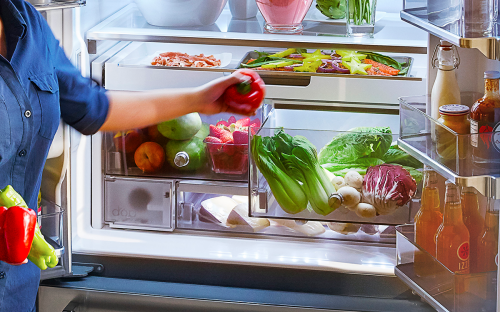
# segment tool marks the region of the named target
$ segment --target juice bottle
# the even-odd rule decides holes
[[[436,256],[436,244],[434,239],[438,228],[442,222],[442,214],[440,210],[440,205],[437,175],[435,171],[426,168],[424,172],[424,186],[422,191],[421,204],[420,209],[414,217],[415,237],[415,243],[434,257]],[[433,259],[424,253],[416,250],[414,257],[414,269],[417,276],[423,276],[431,274],[433,273],[432,267]]]
[[[432,62],[433,67],[437,67],[438,69],[436,78],[431,91],[430,115],[436,120],[438,120],[440,116],[439,112],[439,108],[444,105],[453,104],[461,104],[460,91],[456,77],[455,70],[458,66],[458,56],[450,43],[443,40],[441,40],[440,44],[436,49]],[[436,140],[435,127],[431,124],[431,136],[434,142]]]
[[[467,228],[469,232],[470,240],[470,252],[469,259],[470,269],[470,273],[477,273],[477,263],[478,259],[477,254],[477,243],[483,229],[484,219],[480,213],[479,208],[479,204],[477,192],[475,188],[471,187],[464,187],[462,190],[462,195],[461,199],[462,203],[462,209],[463,221]]]
[[[485,93],[483,97],[475,102],[470,111],[470,117],[472,156],[473,161],[476,166],[489,169],[500,169],[500,101],[499,84],[500,72],[496,71],[487,71],[484,73],[485,81]]]
[[[498,212],[488,210],[485,216],[485,220],[483,229],[478,238],[477,245],[477,257],[478,255],[477,270],[478,272],[482,272],[495,271],[497,268],[495,261],[498,251],[498,225],[499,219]]]
[[[469,254],[470,250],[469,243],[469,233],[467,228],[463,222],[460,193],[459,188],[447,180],[446,184],[445,203],[443,221],[436,234],[436,256],[439,261],[451,271],[456,273],[465,274],[469,274]],[[457,277],[458,282],[455,288],[456,293],[461,293],[465,291],[465,287],[464,280]]]

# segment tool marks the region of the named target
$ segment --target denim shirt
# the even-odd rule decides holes
[[[0,189],[10,184],[20,193],[31,208],[36,208],[38,191],[41,183],[42,171],[51,142],[58,127],[60,118],[80,132],[87,135],[97,132],[106,119],[109,103],[104,90],[92,84],[90,80],[83,77],[67,58],[43,17],[25,0],[0,0],[0,13],[5,29],[7,45],[7,53],[5,57],[0,56]],[[0,261],[0,312],[18,312],[31,311],[34,306],[39,283],[40,270],[32,263],[16,266],[12,266]]]

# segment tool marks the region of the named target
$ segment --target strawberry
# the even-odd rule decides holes
[[[228,123],[231,124],[236,123],[236,118],[233,116],[232,116],[228,119]]]
[[[255,123],[254,123],[250,125],[249,128],[251,131],[252,135],[256,135],[255,134],[258,130],[260,126],[260,122],[259,124]]]
[[[257,126],[255,127],[259,127],[261,126],[261,122],[259,118],[256,118],[250,122],[249,125],[251,125],[255,124]]]
[[[218,138],[223,142],[221,143],[226,143],[230,141],[233,141],[233,138],[231,132],[228,131],[217,127],[213,125],[210,125],[210,136],[212,136]]]
[[[207,136],[205,139],[205,141],[211,154],[213,154],[217,152],[222,148],[223,144],[221,140],[219,138],[211,136]]]
[[[235,122],[236,126],[236,127],[240,129],[244,127],[248,127],[250,124],[250,118],[248,117],[246,118],[241,119]]]
[[[236,145],[232,142],[228,142],[222,146],[222,151],[228,155],[233,155],[235,151]]]
[[[217,122],[216,126],[219,127],[229,127],[230,125],[227,121],[221,120],[218,122]]]
[[[246,131],[237,130],[233,132],[233,137],[235,145],[236,144],[248,144],[248,132]]]

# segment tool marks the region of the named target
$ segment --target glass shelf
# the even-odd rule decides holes
[[[427,50],[427,37],[426,33],[401,21],[398,14],[386,14],[376,23],[374,38],[364,38],[346,37],[346,24],[338,24],[314,21],[304,21],[304,31],[302,35],[291,35],[265,34],[263,29],[264,21],[259,13],[256,18],[245,20],[238,20],[232,19],[230,11],[225,9],[215,24],[203,27],[190,27],[178,28],[153,26],[148,24],[135,4],[130,4],[87,32],[87,39],[91,41],[110,40],[202,44],[286,48],[290,47],[305,48],[331,49],[333,44],[337,48],[344,48],[385,52],[426,54]]]
[[[500,43],[500,37],[498,37],[499,30],[499,24],[493,24],[492,35],[484,37],[466,33],[460,19],[450,23],[443,23],[443,26],[437,26],[441,23],[438,21],[431,22],[427,13],[427,8],[424,0],[422,7],[407,9],[401,11],[401,19],[409,23],[457,46],[464,48],[476,48],[488,58],[496,60],[500,60],[500,55],[499,51]]]
[[[76,7],[85,6],[86,4],[86,0],[79,0],[73,1],[69,0],[71,1],[54,1],[48,4],[38,5],[34,5],[35,8],[39,11],[43,11],[59,9],[75,8]]]

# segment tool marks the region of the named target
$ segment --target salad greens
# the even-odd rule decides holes
[[[335,19],[341,19],[345,17],[346,13],[346,0],[317,0],[316,3],[316,7],[321,13],[330,18]]]
[[[405,63],[401,63],[392,58],[388,56],[373,52],[363,52],[366,56],[366,58],[388,66],[390,66],[400,71],[398,75],[406,75],[410,66],[409,67],[410,64]]]
[[[392,142],[392,133],[390,127],[357,127],[335,137],[326,145],[320,150],[319,157],[319,164],[336,163],[354,163],[360,158],[364,157],[381,158],[387,151],[390,147]]]
[[[410,155],[403,151],[398,148],[396,144],[388,150],[382,158],[382,159],[385,163],[398,164],[403,166],[407,166],[415,168],[420,168],[423,166],[422,163]]]

